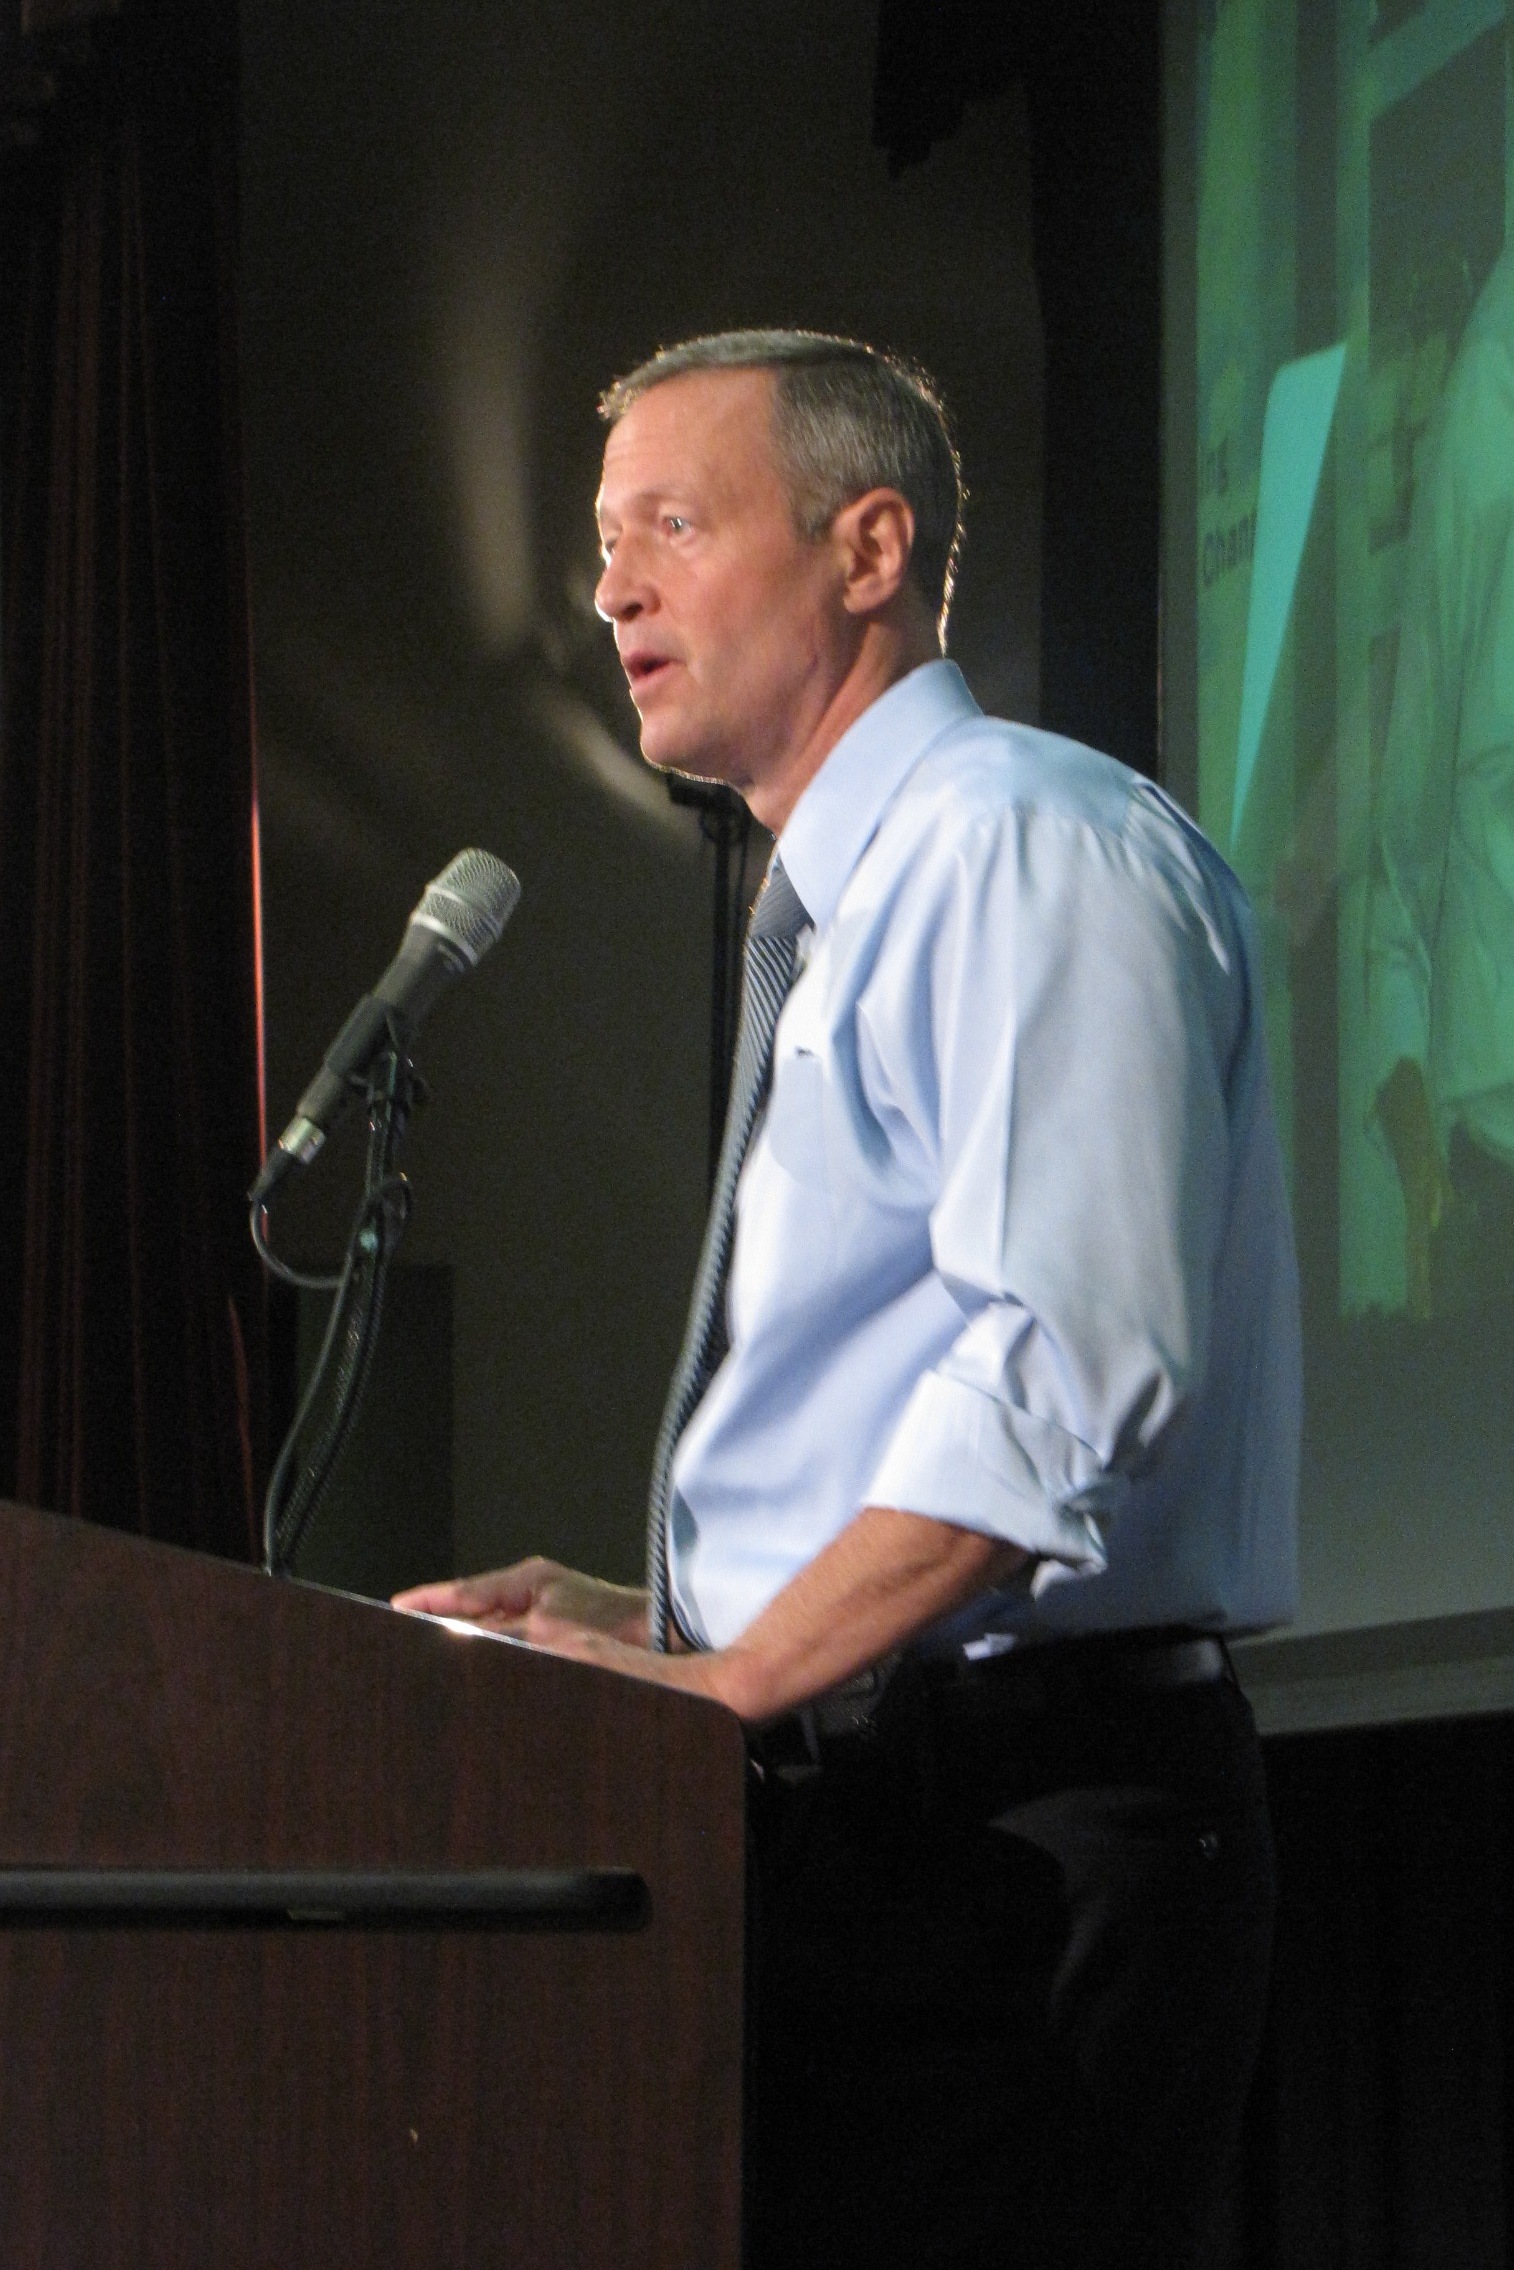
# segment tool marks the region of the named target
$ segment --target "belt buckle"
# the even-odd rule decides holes
[[[902,1650],[894,1650],[818,1697],[807,1708],[812,1713],[816,1736],[823,1738],[870,1738],[876,1733],[877,1715],[886,1691],[904,1659]]]
[[[752,1745],[753,1763],[762,1778],[769,1773],[788,1786],[810,1780],[822,1770],[822,1745],[831,1741],[870,1741],[877,1733],[876,1716],[887,1687],[904,1656],[896,1650],[806,1704],[797,1706],[757,1737]]]

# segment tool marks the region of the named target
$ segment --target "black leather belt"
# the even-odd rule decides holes
[[[1164,1691],[1235,1680],[1226,1644],[1216,1636],[1185,1629],[1160,1629],[1024,1643],[987,1657],[892,1655],[760,1731],[749,1744],[755,1765],[788,1779],[819,1770],[828,1746],[872,1738],[886,1697],[900,1699],[903,1688],[1027,1716],[1097,1693]]]
[[[1080,1636],[1064,1640],[1026,1643],[984,1659],[952,1658],[943,1684],[981,1683],[1060,1692],[1071,1686],[1088,1689],[1104,1686],[1152,1691],[1207,1684],[1234,1677],[1228,1650],[1220,1638],[1188,1629],[1167,1629]]]

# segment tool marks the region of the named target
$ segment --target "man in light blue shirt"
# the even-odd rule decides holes
[[[770,1093],[742,1170],[718,1364],[672,1455],[667,1551],[672,1638],[648,1629],[647,1596],[538,1561],[403,1598],[727,1702],[752,1728],[755,1936],[751,2261],[763,2265],[976,2261],[1180,2266],[1193,2261],[1255,2051],[1270,1922],[1271,1861],[1254,1735],[1220,1640],[1291,1613],[1299,1386],[1295,1269],[1269,1104],[1251,921],[1229,870],[1161,792],[1088,749],[984,718],[941,649],[961,502],[954,455],[929,382],[867,349],[799,334],[732,334],[667,352],[612,390],[599,517],[606,564],[600,587],[653,763],[732,783],[775,834],[783,873],[808,919],[774,1045]]]

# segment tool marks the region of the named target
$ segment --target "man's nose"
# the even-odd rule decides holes
[[[595,589],[594,604],[599,615],[608,622],[630,621],[642,610],[647,601],[642,581],[635,568],[633,552],[622,543],[618,545],[605,564]]]

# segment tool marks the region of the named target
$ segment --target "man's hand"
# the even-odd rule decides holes
[[[647,1643],[647,1598],[644,1589],[617,1585],[581,1574],[546,1558],[534,1557],[509,1567],[473,1577],[426,1584],[395,1595],[391,1604],[398,1609],[473,1622],[485,1628],[551,1647],[569,1627],[608,1636],[623,1646],[645,1650]]]
[[[1416,1318],[1428,1318],[1432,1314],[1431,1243],[1454,1194],[1436,1137],[1429,1096],[1421,1067],[1411,1059],[1401,1057],[1379,1091],[1375,1108],[1396,1165],[1403,1195],[1406,1227],[1405,1251],[1408,1312]]]

